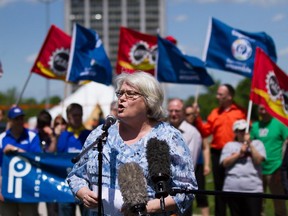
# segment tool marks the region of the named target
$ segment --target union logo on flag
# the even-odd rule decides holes
[[[60,29],[53,25],[50,28],[45,40],[40,51],[36,60],[30,72],[36,73],[49,79],[56,79],[65,80],[68,67],[69,56],[71,43],[71,37],[64,32]]]
[[[250,98],[254,103],[264,105],[269,114],[276,118],[286,125],[288,126],[288,77],[260,48],[257,48],[256,53],[256,57],[254,67],[254,71],[252,79]]]
[[[120,31],[120,35],[118,53],[118,59],[116,69],[117,75],[124,71],[132,73],[135,71],[140,70],[147,72],[154,75],[155,66],[156,62],[157,48],[157,37],[152,35],[144,34],[127,28],[121,27]]]

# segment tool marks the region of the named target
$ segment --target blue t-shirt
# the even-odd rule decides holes
[[[26,151],[27,152],[40,152],[42,151],[40,143],[40,139],[38,135],[34,132],[31,130],[24,128],[24,129],[20,137],[16,140],[13,136],[11,132],[11,130],[7,130],[7,131],[0,134],[0,166],[2,166],[3,155],[3,151],[7,144],[10,144],[14,146],[22,149]]]
[[[85,129],[82,131],[81,131],[78,138],[75,137],[73,132],[65,131],[63,131],[60,135],[58,139],[57,146],[57,152],[63,153],[67,152],[71,153],[80,152],[84,144],[86,139],[90,133],[92,131]]]

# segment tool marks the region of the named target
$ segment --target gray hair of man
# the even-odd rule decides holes
[[[162,106],[164,98],[164,93],[162,88],[159,82],[151,75],[145,72],[141,71],[138,71],[131,74],[126,73],[122,73],[116,77],[115,81],[116,85],[116,91],[119,91],[122,85],[125,83],[130,86],[136,89],[143,97],[145,101],[147,108],[148,108],[147,115],[148,118],[153,120],[160,121],[164,120],[166,116],[166,112]]]

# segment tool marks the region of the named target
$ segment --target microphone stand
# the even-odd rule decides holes
[[[98,145],[97,144],[98,156],[98,202],[99,200],[98,207],[98,216],[102,216],[102,175],[103,157],[103,145],[104,143],[105,145],[108,134],[108,127],[107,130],[104,130],[101,136],[102,138],[101,140],[100,138]]]
[[[96,145],[97,145],[98,155],[98,201],[99,199],[98,208],[98,216],[102,216],[102,176],[103,158],[103,144],[105,144],[107,139],[108,133],[108,128],[102,128],[103,131],[101,135],[97,138],[95,142],[94,142],[86,148],[79,154],[71,160],[74,163],[78,162],[83,155],[84,155],[91,149]]]

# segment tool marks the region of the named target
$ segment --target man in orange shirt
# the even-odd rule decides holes
[[[218,89],[216,97],[220,106],[212,110],[207,119],[207,123],[203,123],[201,118],[199,115],[200,109],[198,108],[197,116],[195,120],[194,124],[204,138],[211,135],[213,136],[211,144],[211,153],[212,169],[214,181],[214,186],[216,191],[222,191],[223,183],[224,183],[225,171],[223,167],[219,165],[220,155],[221,157],[221,151],[224,145],[228,142],[234,140],[234,134],[232,130],[233,123],[237,120],[242,119],[246,119],[246,115],[244,111],[238,106],[234,103],[233,99],[235,92],[234,88],[228,84],[221,84]],[[226,204],[222,196],[215,196],[215,216],[226,216]],[[199,107],[195,103],[194,106]]]

